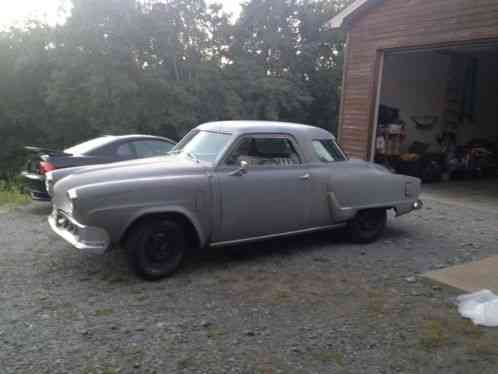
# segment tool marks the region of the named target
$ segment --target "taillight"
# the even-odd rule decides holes
[[[45,174],[50,171],[55,170],[56,168],[52,163],[45,161],[41,161],[39,164],[39,170],[40,174]]]

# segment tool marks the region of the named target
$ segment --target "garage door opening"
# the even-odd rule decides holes
[[[479,189],[498,200],[498,74],[496,69],[498,65],[498,43],[492,44],[398,52],[386,52],[384,56],[376,130],[374,135],[375,161],[384,164],[400,173],[419,177],[425,182],[433,182],[435,191],[453,183],[460,189],[474,188],[479,184]]]

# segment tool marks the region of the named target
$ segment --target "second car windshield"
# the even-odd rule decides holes
[[[205,131],[200,131],[190,134],[177,145],[170,153],[181,153],[200,160],[211,162],[215,161],[227,143],[231,136],[230,134]]]

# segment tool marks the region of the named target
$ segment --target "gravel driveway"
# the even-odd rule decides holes
[[[429,201],[423,210],[390,221],[388,230],[382,240],[370,245],[352,245],[337,231],[191,254],[180,271],[171,278],[157,283],[144,282],[129,274],[124,256],[119,250],[103,256],[82,256],[49,231],[46,221],[47,206],[31,205],[0,213],[0,373],[295,373],[496,373],[498,365],[498,329],[479,328],[460,318],[450,300],[459,292],[421,279],[417,274],[433,269],[478,259],[498,252],[498,215],[492,212],[475,210]]]

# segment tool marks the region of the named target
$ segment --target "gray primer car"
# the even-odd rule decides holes
[[[186,248],[226,245],[347,225],[353,241],[369,242],[378,238],[386,224],[386,210],[394,209],[398,216],[422,207],[419,199],[420,179],[394,174],[379,165],[359,160],[348,160],[335,142],[333,135],[322,129],[300,124],[254,121],[226,121],[203,124],[189,132],[167,156],[87,167],[59,180],[53,187],[53,212],[48,220],[54,231],[77,248],[86,252],[103,252],[113,244],[121,244],[127,249],[131,265],[138,274],[147,279],[158,279],[172,273],[179,265]]]

